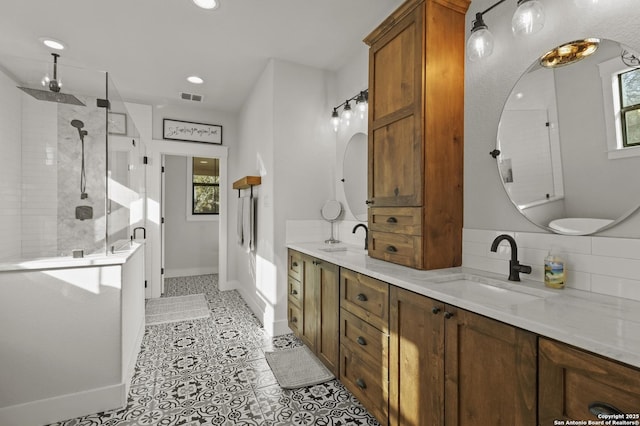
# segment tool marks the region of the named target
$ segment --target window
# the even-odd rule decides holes
[[[620,98],[620,112],[623,143],[623,147],[640,146],[640,69],[632,69],[634,70],[624,72],[618,75]]]
[[[192,177],[191,181],[192,185],[192,215],[218,215],[220,206],[220,193],[219,160],[215,158],[192,157]]]

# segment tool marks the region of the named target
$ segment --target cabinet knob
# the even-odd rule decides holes
[[[367,345],[367,343],[365,339],[361,336],[359,336],[356,340],[359,345],[363,346]]]
[[[388,245],[390,246],[387,246],[386,251],[392,253],[396,253],[398,251],[396,247],[392,245]]]
[[[298,321],[296,317],[292,317],[291,322],[293,323],[297,323]]]
[[[356,381],[356,385],[362,389],[366,389],[367,387],[367,386],[363,379],[359,378]]]
[[[365,204],[369,205],[374,204],[374,201],[372,200],[367,200],[366,199]]]
[[[358,301],[366,302],[368,299],[366,295],[362,293],[361,293],[356,296],[356,297]]]
[[[297,295],[298,293],[298,291],[294,289],[295,290],[292,290],[290,294],[293,295]]]
[[[396,218],[394,217],[389,217],[386,222],[389,223],[394,223],[394,224],[398,222]]]
[[[610,415],[621,414],[619,415],[626,414],[621,411],[615,407],[607,403],[601,402],[596,401],[589,404],[588,408],[590,412],[599,418],[599,414]]]
[[[296,268],[298,267],[298,263],[296,262],[292,262],[292,267]]]
[[[446,311],[445,310],[444,317],[447,319],[449,319],[453,317],[454,315],[453,313]]]
[[[441,309],[439,307],[435,306],[432,309],[432,313],[435,314],[437,314],[441,312]]]

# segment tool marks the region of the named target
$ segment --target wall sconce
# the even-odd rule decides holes
[[[467,51],[467,55],[470,61],[476,61],[485,57],[490,56],[493,50],[494,40],[492,35],[484,21],[483,16],[497,6],[505,2],[507,0],[500,0],[485,10],[476,14],[471,33],[466,45]],[[517,8],[512,19],[512,32],[516,35],[526,35],[535,33],[543,28],[545,16],[543,7],[539,0],[517,0]]]
[[[345,122],[348,127],[354,112],[350,103],[355,101],[355,108],[358,114],[359,113],[361,118],[364,118],[364,115],[367,109],[368,101],[368,89],[360,92],[339,105],[333,108],[330,121],[335,132],[337,132],[341,122]],[[338,109],[343,107],[343,110],[341,114],[338,113]]]

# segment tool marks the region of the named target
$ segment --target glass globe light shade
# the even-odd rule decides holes
[[[494,39],[492,34],[487,28],[482,28],[472,32],[467,42],[466,48],[469,60],[473,62],[481,59],[490,56],[493,50],[494,44]]]
[[[537,0],[520,0],[512,19],[512,30],[515,35],[526,35],[535,33],[543,28],[545,18],[544,9],[541,3]]]

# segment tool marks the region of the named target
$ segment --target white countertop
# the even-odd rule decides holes
[[[640,368],[640,302],[571,289],[556,290],[545,287],[543,283],[524,279],[519,283],[507,281],[508,270],[503,275],[462,267],[425,271],[416,270],[369,257],[363,249],[351,245],[341,244],[332,247],[321,242],[289,243],[287,247],[411,291],[467,310],[571,345]],[[487,298],[485,294],[477,293],[466,288],[457,288],[446,282],[457,278],[472,279],[481,287],[483,283],[492,284],[497,289],[495,297]],[[325,251],[328,247],[337,248],[345,246],[348,250],[334,251]],[[519,294],[515,294],[508,289],[514,289]]]

